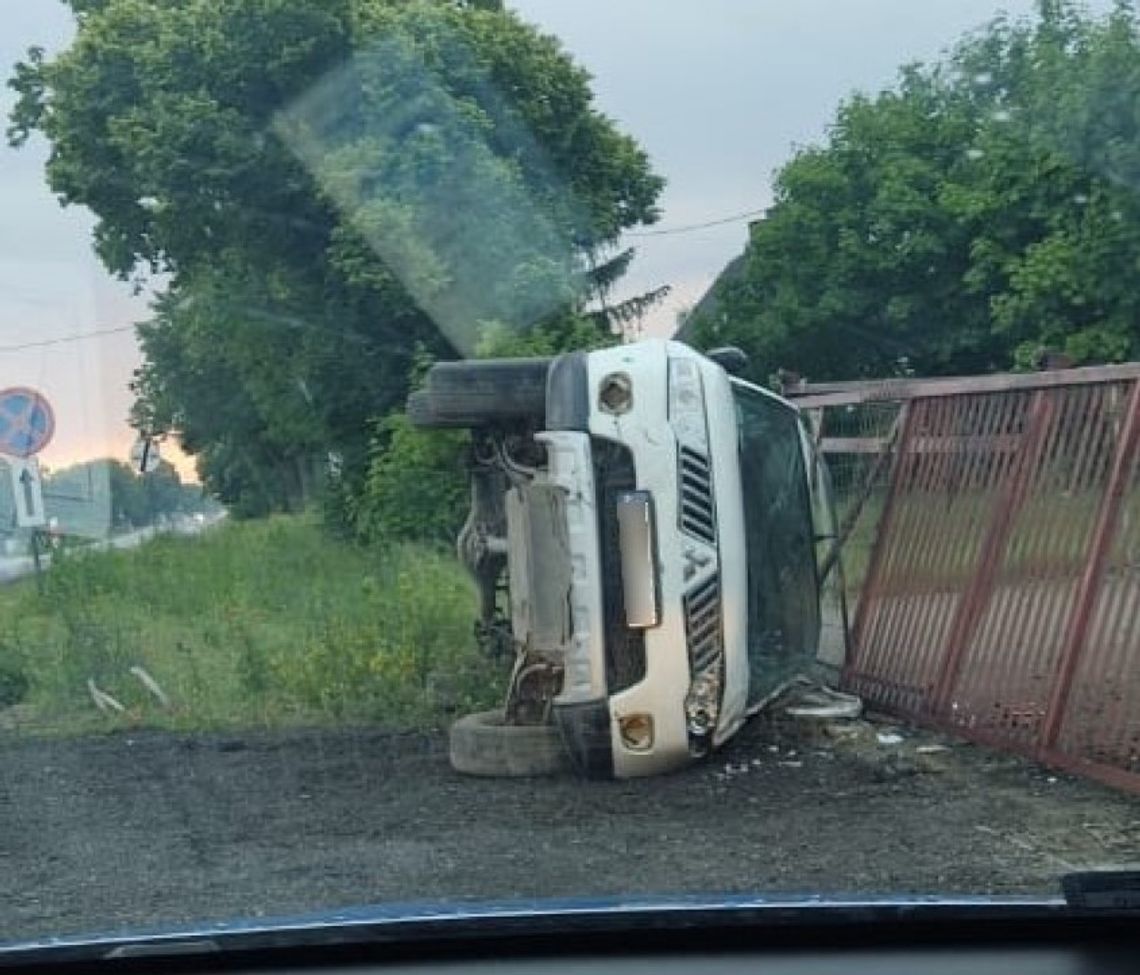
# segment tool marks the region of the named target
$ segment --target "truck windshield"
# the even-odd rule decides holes
[[[754,703],[782,682],[810,666],[817,650],[820,622],[810,500],[797,413],[778,400],[745,385],[734,382],[747,545],[748,601],[749,704]]]

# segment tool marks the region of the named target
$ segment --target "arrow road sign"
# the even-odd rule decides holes
[[[29,528],[43,526],[46,522],[38,463],[34,458],[25,458],[7,457],[15,506],[16,522],[18,527]]]
[[[38,507],[36,495],[34,488],[36,480],[26,468],[20,473],[20,481],[23,488],[24,500],[24,509],[30,519],[35,519]]]

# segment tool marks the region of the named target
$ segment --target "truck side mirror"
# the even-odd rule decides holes
[[[721,366],[727,372],[732,375],[741,375],[747,369],[749,362],[747,354],[739,348],[734,346],[715,348],[705,353],[706,357]]]

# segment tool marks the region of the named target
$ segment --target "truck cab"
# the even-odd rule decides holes
[[[717,362],[678,342],[647,340],[512,366],[503,361],[458,364],[449,377],[429,374],[425,389],[408,410],[424,426],[467,425],[473,429],[473,509],[460,540],[460,553],[485,590],[483,629],[492,631],[505,603],[515,667],[499,733],[505,742],[512,724],[548,729],[554,750],[591,776],[633,777],[668,772],[711,752],[732,736],[773,687],[813,663],[821,632],[812,485],[820,485],[812,444],[796,408],[774,394],[730,375]],[[515,382],[495,400],[491,386],[504,386],[513,367]],[[505,581],[506,599],[485,595]],[[453,761],[462,771],[464,748],[453,748]]]

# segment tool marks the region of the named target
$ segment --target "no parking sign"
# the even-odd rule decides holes
[[[48,401],[37,391],[24,387],[14,387],[0,391],[0,454],[7,457],[15,506],[16,524],[21,527],[38,527],[46,523],[38,464],[34,456],[50,442],[55,428],[54,413]]]
[[[55,427],[54,413],[48,401],[37,391],[24,387],[14,387],[0,391],[0,453],[19,458],[27,458],[42,451],[51,440]]]

